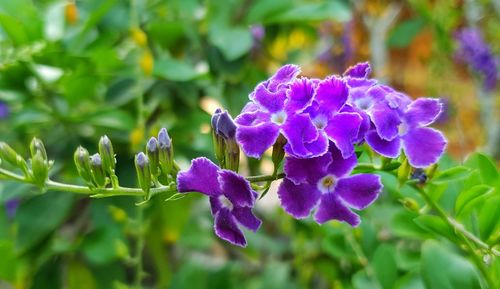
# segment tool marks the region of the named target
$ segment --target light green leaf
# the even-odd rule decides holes
[[[230,61],[235,60],[246,54],[252,48],[253,42],[252,36],[249,29],[241,27],[230,27],[222,24],[213,25],[209,30],[209,38],[210,42],[220,50],[226,59]]]
[[[451,251],[451,250],[435,241],[432,240],[424,242],[422,250],[421,272],[425,285],[427,289],[456,289],[460,288],[475,289],[481,289],[481,287],[478,274],[474,266],[464,258]]]
[[[155,60],[153,72],[153,75],[159,77],[174,81],[188,81],[194,79],[200,75],[194,67],[183,61],[172,59],[158,59],[160,60]]]
[[[301,22],[311,21],[332,20],[343,22],[351,20],[351,12],[348,6],[344,2],[338,1],[327,1],[318,3],[304,4],[294,7],[293,6],[289,9],[283,12],[271,17],[264,22],[269,23]]]
[[[456,166],[438,173],[436,177],[431,180],[431,182],[437,184],[448,183],[454,181],[465,179],[466,177],[470,175],[471,171],[471,169],[467,167],[463,166]]]
[[[500,195],[496,195],[491,198],[486,202],[485,202],[483,206],[479,212],[479,223],[480,235],[483,240],[487,240],[491,237],[498,236],[498,230],[500,229]],[[497,233],[494,234],[495,230]]]
[[[395,257],[395,249],[392,245],[386,244],[382,244],[376,249],[371,263],[375,272],[375,274],[379,282],[382,286],[382,288],[393,288],[398,276]]]
[[[436,216],[430,215],[421,215],[414,219],[415,223],[422,228],[428,231],[447,238],[452,241],[456,240],[456,237],[453,231],[443,220]]]
[[[473,207],[494,191],[494,188],[486,185],[477,185],[465,191],[464,191],[459,194],[455,204],[455,209],[456,215],[460,215],[465,214],[470,211]]]
[[[129,113],[119,110],[108,110],[106,111],[101,111],[94,114],[86,117],[86,123],[101,127],[110,128],[121,130],[129,130],[134,127],[135,121]]]
[[[388,46],[392,47],[401,48],[407,47],[420,32],[425,26],[425,21],[420,18],[414,18],[402,22],[396,26],[392,31],[387,41]]]

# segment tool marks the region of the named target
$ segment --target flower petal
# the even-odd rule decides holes
[[[367,143],[373,150],[381,155],[386,157],[393,158],[397,157],[400,153],[401,145],[400,137],[397,137],[390,141],[381,138],[376,131],[372,130],[373,131],[368,132],[365,138]]]
[[[405,114],[405,119],[407,123],[410,127],[417,127],[426,126],[434,122],[434,120],[438,117],[442,110],[442,105],[439,99],[427,98],[421,98],[412,102],[408,107],[408,109]]]
[[[286,152],[292,155],[300,157],[308,157],[310,154],[305,145],[307,142],[311,142],[317,139],[319,133],[317,129],[312,122],[309,116],[305,114],[296,114],[288,116],[282,127],[282,131],[283,135],[287,140],[287,145],[285,146]]]
[[[348,87],[345,81],[340,78],[333,76],[334,77],[329,77],[319,82],[316,92],[315,100],[319,103],[320,107],[329,111],[332,113],[338,112],[345,104],[347,100],[349,93]]]
[[[399,134],[398,128],[401,123],[401,120],[398,113],[396,109],[391,109],[387,104],[382,102],[377,104],[371,109],[369,113],[371,120],[375,126],[377,132],[381,138],[387,140],[391,140],[395,138]]]
[[[371,68],[369,63],[367,62],[362,62],[350,67],[345,71],[343,75],[346,76],[357,78],[367,78],[371,72]]]
[[[221,194],[220,186],[218,180],[218,175],[219,167],[207,158],[201,157],[192,160],[191,167],[187,170],[179,172],[177,176],[177,190],[180,192],[190,192],[197,191],[209,196],[217,196]]]
[[[235,207],[252,207],[255,201],[254,192],[251,188],[250,183],[243,177],[239,175],[232,171],[224,169],[219,171],[219,175],[218,180],[220,184],[221,190],[223,195],[227,197]]]
[[[318,137],[317,139],[311,142],[307,143],[304,144],[309,153],[309,157],[313,157],[320,156],[324,154],[328,151],[328,144],[329,142],[327,137],[325,133],[323,132],[319,132]]]
[[[283,110],[286,98],[286,90],[281,90],[274,92],[268,90],[263,84],[259,84],[254,91],[253,100],[266,110],[271,113],[278,112]]]
[[[409,130],[407,134],[402,137],[403,147],[408,158],[410,165],[417,168],[423,168],[436,163],[444,152],[447,142],[442,133],[432,128],[422,127],[424,128],[417,128]]]
[[[328,193],[322,195],[318,208],[314,216],[315,221],[320,224],[322,224],[330,220],[336,220],[345,222],[349,224],[354,227],[360,224],[360,219],[358,215],[351,211],[335,193]]]
[[[341,199],[351,207],[356,209],[361,210],[367,207],[376,200],[382,189],[382,184],[379,176],[372,174],[358,174],[345,178],[339,179],[335,188],[334,193],[338,195]]]
[[[345,176],[351,173],[357,163],[357,159],[355,154],[352,154],[349,158],[344,158],[339,150],[332,144],[331,144],[329,149],[329,153],[331,156],[332,161],[327,169],[327,174],[332,174],[338,178]]]
[[[237,127],[236,138],[242,149],[246,155],[252,157],[256,158],[260,158],[265,151],[274,144],[279,135],[279,127],[272,123],[262,123],[256,126],[245,126],[241,125]]]
[[[262,223],[262,221],[256,217],[252,211],[252,209],[248,207],[235,207],[232,212],[237,221],[242,225],[251,230],[254,232],[256,232]]]
[[[287,179],[298,185],[301,183],[316,184],[318,180],[326,174],[327,169],[332,162],[332,157],[330,153],[327,153],[322,156],[304,159],[291,157],[286,157],[284,165],[284,169]]]
[[[287,101],[285,102],[286,110],[293,112],[301,112],[311,104],[315,90],[316,86],[313,81],[305,77],[297,79],[291,83],[289,88],[286,93],[287,97]]]
[[[316,205],[320,197],[321,193],[317,190],[316,185],[303,184],[297,185],[291,181],[285,178],[281,184],[278,190],[278,195],[282,206],[285,211],[293,217],[298,219],[308,217],[311,211]]]
[[[236,220],[232,213],[226,208],[221,208],[215,216],[214,222],[214,226],[215,232],[218,237],[231,243],[238,246],[245,247],[246,245],[246,240],[242,232],[237,225]]]
[[[283,84],[287,84],[299,75],[301,71],[300,67],[296,65],[290,64],[288,64],[283,66],[275,72],[275,74],[268,80],[265,83],[269,91],[275,91],[280,88]]]
[[[330,140],[334,142],[337,148],[342,152],[342,156],[346,158],[350,157],[354,152],[353,140],[358,136],[359,129],[362,121],[362,118],[356,113],[340,113],[330,118],[327,127],[324,129]]]

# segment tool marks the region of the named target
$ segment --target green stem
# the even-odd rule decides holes
[[[142,261],[143,257],[144,241],[143,218],[143,214],[144,206],[137,206],[137,217],[136,221],[137,225],[137,234],[135,258],[135,273],[134,288],[138,289],[142,289],[143,267],[143,263]]]
[[[284,172],[279,174],[273,175],[263,175],[246,177],[247,180],[252,183],[254,182],[273,181],[284,178],[285,176]]]

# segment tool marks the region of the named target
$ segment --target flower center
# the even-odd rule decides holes
[[[327,123],[328,123],[327,118],[326,116],[322,115],[317,115],[312,121],[316,128],[320,129],[320,130],[326,127]]]
[[[319,181],[317,185],[318,188],[323,194],[328,193],[332,191],[335,185],[336,181],[335,177],[332,175],[328,175],[319,180]]]
[[[222,207],[226,208],[230,210],[232,210],[234,207],[233,203],[226,197],[222,195],[218,197],[218,198],[222,206]]]
[[[276,124],[280,125],[284,123],[286,119],[286,113],[284,111],[280,111],[275,113],[271,115],[271,121]]]
[[[406,134],[408,130],[408,126],[405,121],[402,121],[400,125],[398,127],[398,132],[400,136],[402,136]]]
[[[370,98],[366,97],[362,97],[364,98],[357,99],[355,102],[356,107],[362,110],[366,110],[370,109],[373,105],[373,101]]]

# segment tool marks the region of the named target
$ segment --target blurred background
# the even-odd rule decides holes
[[[500,0],[325,1],[287,0],[78,0],[1,0],[0,5],[0,140],[7,142],[27,157],[29,142],[34,135],[44,140],[50,159],[55,160],[52,178],[66,182],[83,184],[73,164],[73,152],[80,143],[95,153],[99,137],[107,133],[116,148],[118,175],[123,185],[136,186],[133,157],[161,127],[166,127],[173,140],[176,159],[185,169],[193,157],[204,156],[214,159],[210,131],[210,115],[217,107],[225,107],[234,117],[239,113],[253,87],[287,62],[302,65],[304,75],[317,78],[340,73],[358,61],[370,61],[373,69],[372,76],[413,97],[440,97],[446,108],[437,125],[449,139],[448,152],[439,165],[445,168],[464,161],[470,153],[478,150],[489,153],[498,163],[500,152],[498,71],[500,46]],[[426,279],[457,273],[429,257],[444,251],[456,268],[468,268],[468,261],[445,242],[412,222],[415,215],[399,203],[400,194],[411,196],[416,192],[397,189],[395,178],[387,173],[383,178],[386,189],[378,202],[362,213],[363,224],[355,229],[333,221],[321,227],[310,220],[296,221],[281,210],[273,190],[257,204],[257,214],[264,222],[259,233],[246,233],[249,245],[246,249],[233,247],[215,237],[207,199],[192,194],[176,201],[164,202],[165,196],[157,196],[143,208],[138,209],[133,198],[90,199],[59,192],[40,194],[32,186],[0,181],[0,288],[137,288],[136,262],[139,234],[145,237],[143,256],[143,288],[403,288],[408,289],[433,288]],[[242,171],[257,174],[271,172],[272,164],[268,155],[261,160],[243,160]],[[443,188],[445,206],[452,206],[457,187]],[[423,245],[429,237],[443,242]],[[140,209],[145,214],[143,219],[137,219]]]

